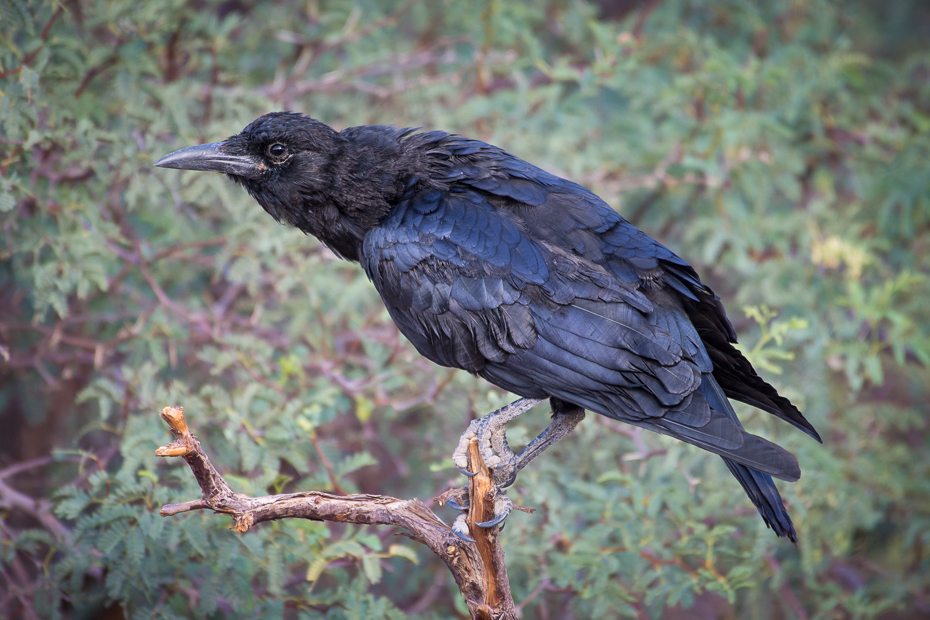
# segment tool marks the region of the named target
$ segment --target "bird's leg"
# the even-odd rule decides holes
[[[494,470],[495,483],[498,488],[494,511],[495,517],[488,521],[476,524],[482,527],[490,527],[500,524],[509,514],[514,506],[503,491],[515,481],[517,473],[549,447],[571,433],[585,415],[583,408],[552,397],[553,417],[551,424],[516,455],[510,449],[506,441],[505,430],[506,424],[541,401],[536,399],[522,399],[472,422],[462,436],[453,456],[454,463],[465,475],[473,475],[467,469],[468,444],[472,438],[477,438],[479,450],[486,464]],[[464,514],[455,519],[460,528],[452,528],[462,539],[468,540]],[[464,512],[470,507],[449,500],[449,506]]]
[[[576,427],[585,417],[584,409],[557,399],[552,398],[553,414],[552,421],[548,427],[528,444],[508,462],[495,470],[495,483],[504,490],[513,484],[519,471],[552,445],[573,432]]]
[[[533,399],[523,398],[471,422],[466,430],[461,436],[452,458],[455,465],[458,469],[467,475],[472,474],[468,470],[468,447],[472,438],[476,438],[482,459],[489,468],[496,469],[512,460],[515,456],[507,444],[505,434],[506,425],[521,414],[540,403],[542,399]]]

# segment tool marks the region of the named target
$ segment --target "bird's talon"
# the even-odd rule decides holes
[[[456,537],[465,542],[472,543],[476,543],[475,539],[474,539],[467,535],[457,530],[453,529],[453,532]]]
[[[516,479],[517,475],[516,458],[511,459],[505,464],[494,470],[494,477],[496,486],[501,490],[506,489],[513,485]]]
[[[468,527],[466,514],[464,513],[458,515],[453,522],[451,529],[455,536],[464,541],[474,543],[474,539],[470,537]]]
[[[461,511],[468,511],[470,503],[467,500],[464,505],[460,503],[453,498],[446,499],[446,504],[450,507],[456,510]]]
[[[456,465],[456,469],[462,474],[468,477],[472,477],[478,474],[476,473],[478,472],[472,472],[464,468],[457,466]]]
[[[509,516],[509,512],[495,516],[492,520],[476,523],[477,526],[484,528],[489,528],[499,524],[505,520]]]
[[[478,527],[487,528],[493,527],[503,522],[510,514],[513,508],[513,503],[504,493],[499,493],[496,498],[494,504],[494,518],[487,521],[475,523]]]

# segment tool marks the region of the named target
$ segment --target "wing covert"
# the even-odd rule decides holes
[[[442,365],[462,368],[483,375],[488,364],[506,365],[508,375],[525,374],[519,383],[500,376],[487,376],[493,383],[519,393],[559,389],[572,390],[583,384],[593,391],[632,391],[635,415],[662,416],[667,409],[678,405],[699,387],[701,372],[710,366],[689,324],[668,320],[643,293],[605,269],[555,247],[536,241],[477,192],[427,190],[416,193],[399,205],[383,225],[367,235],[363,250],[363,264],[400,329],[424,356]],[[690,328],[692,337],[683,344],[668,331],[673,324],[677,330]]]

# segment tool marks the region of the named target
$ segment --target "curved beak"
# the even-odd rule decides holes
[[[176,151],[158,160],[154,165],[158,167],[188,170],[211,171],[248,178],[258,178],[264,170],[264,164],[244,155],[234,155],[223,152],[222,148],[226,143],[220,142],[193,146]]]

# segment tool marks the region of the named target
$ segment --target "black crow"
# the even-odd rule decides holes
[[[273,113],[262,116],[225,141],[182,149],[159,160],[157,167],[223,172],[245,188],[273,218],[315,236],[342,258],[359,262],[380,294],[398,328],[421,354],[439,365],[466,370],[524,398],[471,424],[454,455],[456,466],[465,467],[465,446],[475,435],[500,487],[507,486],[529,461],[573,429],[588,410],[696,445],[721,456],[775,534],[796,540],[796,532],[771,477],[795,482],[801,474],[796,457],[773,443],[744,431],[728,399],[744,402],[782,418],[820,441],[818,433],[796,407],[760,377],[734,344],[737,337],[720,301],[685,261],[629,223],[588,189],[537,168],[495,146],[439,131],[420,132],[388,126],[358,126],[338,132],[317,120],[296,113]],[[518,414],[548,397],[552,404],[553,424],[516,456],[507,447],[503,427]],[[497,509],[496,525],[510,510],[506,499]]]

